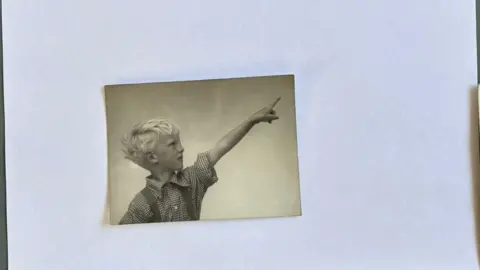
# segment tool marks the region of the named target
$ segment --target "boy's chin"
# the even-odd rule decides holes
[[[184,166],[182,165],[184,164],[179,164],[176,168],[177,172],[178,171],[182,170]]]

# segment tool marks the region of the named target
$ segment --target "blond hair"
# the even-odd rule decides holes
[[[179,129],[171,120],[165,119],[151,119],[135,125],[132,130],[121,139],[123,146],[122,150],[126,158],[138,165],[144,167],[146,159],[148,153],[154,150],[161,135],[175,135],[179,133]]]

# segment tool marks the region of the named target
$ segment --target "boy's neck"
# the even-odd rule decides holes
[[[174,173],[174,171],[155,170],[154,170],[152,170],[151,173],[154,179],[163,183],[167,183],[172,177]]]

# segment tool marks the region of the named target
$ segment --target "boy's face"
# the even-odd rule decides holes
[[[160,166],[165,169],[174,171],[178,171],[183,169],[183,153],[184,149],[181,143],[179,134],[174,135],[161,135],[155,149],[148,157],[150,162],[155,165]]]

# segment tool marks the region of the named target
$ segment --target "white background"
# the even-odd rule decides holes
[[[402,1],[356,0],[289,1],[219,0],[192,1],[58,0],[3,0],[3,6],[9,259],[10,269],[116,269],[416,269],[477,269],[472,202],[472,171],[470,161],[470,87],[476,83],[474,0],[406,0]],[[109,84],[284,74],[296,74],[297,108],[301,191],[303,216],[298,218],[216,221],[151,226],[105,227],[101,226],[106,194],[106,153],[104,107],[101,89],[104,84]]]

